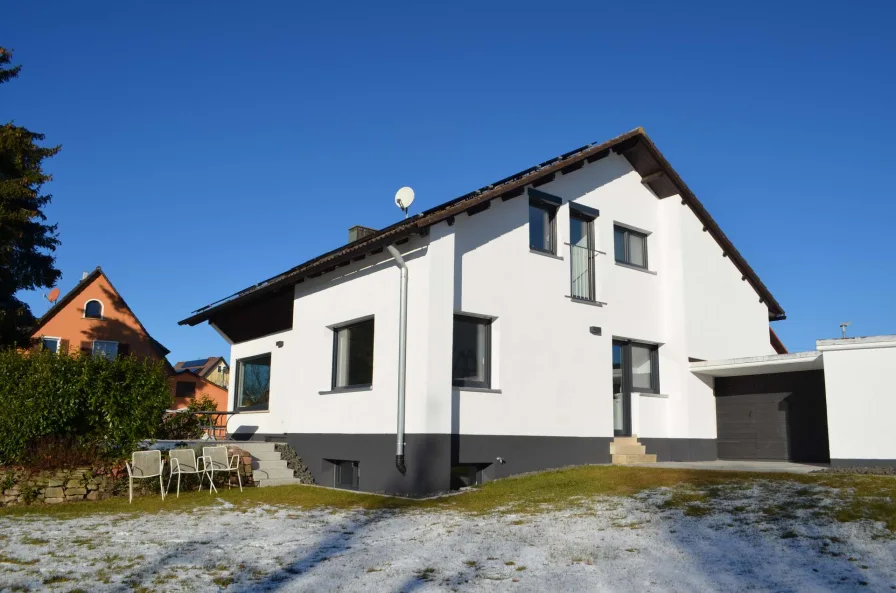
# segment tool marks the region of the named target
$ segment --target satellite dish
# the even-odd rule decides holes
[[[55,303],[58,298],[59,298],[60,294],[60,290],[57,288],[53,288],[49,293],[46,298],[51,303]]]
[[[398,190],[395,195],[395,204],[407,215],[408,210],[414,200],[415,196],[413,189],[406,186]]]

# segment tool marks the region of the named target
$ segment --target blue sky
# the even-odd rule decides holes
[[[386,226],[401,216],[390,200],[398,187],[411,184],[417,192],[416,210],[428,208],[588,142],[601,141],[642,125],[784,306],[789,319],[773,326],[791,350],[811,349],[816,338],[837,336],[839,321],[853,320],[852,335],[896,333],[896,256],[892,247],[894,200],[896,56],[893,3],[704,3],[453,3],[399,5],[217,2],[16,3],[4,8],[0,41],[25,68],[18,79],[0,87],[0,117],[44,133],[64,150],[47,164],[54,201],[46,214],[58,224],[62,244],[56,256],[65,293],[84,272],[100,264],[151,333],[172,350],[171,361],[228,353],[226,345],[208,325],[192,328],[175,325],[193,310],[344,243],[349,225]],[[48,308],[40,293],[23,295],[38,316]]]

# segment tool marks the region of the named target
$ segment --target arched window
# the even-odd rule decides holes
[[[84,315],[85,318],[102,318],[102,311],[103,307],[100,301],[96,300],[90,300],[85,304]]]

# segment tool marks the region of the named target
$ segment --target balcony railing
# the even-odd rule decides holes
[[[570,296],[575,299],[592,302],[596,302],[595,267],[595,256],[600,252],[584,246],[569,244],[570,251],[571,287]]]

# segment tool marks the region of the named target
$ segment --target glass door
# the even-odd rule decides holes
[[[630,409],[630,391],[628,378],[630,366],[628,360],[626,343],[613,341],[613,404],[614,436],[630,436],[631,432]]]

